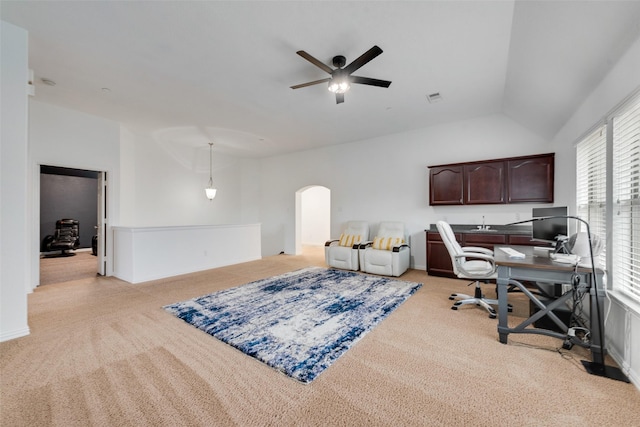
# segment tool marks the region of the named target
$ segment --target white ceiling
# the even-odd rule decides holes
[[[348,2],[324,1],[0,1],[0,18],[29,31],[29,66],[35,71],[36,99],[118,121],[135,132],[151,134],[158,142],[206,148],[212,139],[216,151],[244,157],[259,157],[358,140],[494,113],[503,113],[545,138],[553,137],[574,111],[640,34],[640,1],[366,1]],[[292,85],[323,78],[329,75],[294,53],[302,49],[331,66],[331,57],[342,53],[351,62],[375,44],[385,51],[354,74],[393,81],[388,89],[354,84],[339,106],[324,84],[293,90]],[[443,101],[431,105],[425,96],[438,91]],[[56,81],[55,87],[42,84],[42,77]]]

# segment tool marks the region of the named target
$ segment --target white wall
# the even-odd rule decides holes
[[[640,87],[640,37],[631,47],[601,83],[595,88],[554,139],[555,144],[564,148],[572,153],[572,161],[566,165],[571,175],[569,189],[575,189],[575,151],[573,144],[626,97]],[[640,306],[636,303],[631,302],[623,296],[615,293],[610,293],[611,298],[610,302],[611,308],[605,325],[606,347],[617,362],[629,376],[636,386],[640,388]],[[570,192],[570,203],[575,207],[575,192]],[[616,279],[613,275],[608,281]]]
[[[136,283],[200,271],[260,259],[260,226],[256,224],[233,225],[180,226],[170,227],[114,227],[114,241],[115,249],[114,276],[131,283]]]
[[[28,202],[27,122],[28,112],[27,90],[28,72],[28,38],[27,31],[0,20],[0,102],[1,106],[0,121],[0,302],[0,342],[30,334],[27,319],[27,288],[30,278],[28,255]]]
[[[211,202],[206,198],[204,190],[207,185],[209,177],[209,146],[205,143],[200,146],[188,146],[172,145],[170,151],[167,144],[158,141],[154,136],[126,131],[122,144],[126,155],[122,159],[122,174],[127,177],[127,187],[123,189],[122,210],[126,213],[120,226],[137,226],[208,225],[230,223],[236,224],[241,222],[242,186],[242,160],[216,153],[214,147],[213,162],[213,182],[218,191],[216,197]]]
[[[107,194],[107,213],[108,221],[106,233],[107,239],[107,275],[112,272],[110,226],[119,223],[120,165],[120,125],[116,122],[49,104],[38,102],[36,97],[30,102],[29,125],[29,163],[31,179],[30,192],[33,208],[30,216],[32,225],[30,256],[33,281],[32,288],[39,284],[39,226],[40,222],[39,213],[40,191],[39,186],[40,164],[107,172],[108,189]]]
[[[294,193],[307,185],[321,185],[331,189],[331,236],[338,235],[345,222],[354,219],[370,221],[374,235],[377,223],[386,220],[404,221],[411,237],[412,267],[426,268],[426,254],[424,229],[439,219],[445,219],[452,223],[481,223],[483,214],[488,224],[503,224],[521,218],[530,218],[532,205],[521,205],[429,207],[428,202],[428,165],[554,152],[559,151],[548,141],[544,140],[503,115],[497,114],[448,124],[336,146],[268,158],[261,161],[261,218],[263,234],[263,255],[276,254],[283,250],[287,253],[294,254],[295,206]],[[569,190],[559,189],[564,180],[556,180],[556,204],[565,205]]]

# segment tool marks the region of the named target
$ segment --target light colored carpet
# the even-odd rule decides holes
[[[92,255],[90,251],[76,251],[73,256],[58,257],[48,256],[40,258],[40,281],[39,286],[90,278],[94,278],[97,274],[98,269],[97,262],[97,257]]]
[[[423,283],[423,287],[309,385],[301,384],[163,311],[164,305],[312,265],[324,266],[322,248],[315,248],[301,256],[279,255],[252,262],[132,286],[115,278],[98,277],[40,287],[29,297],[29,323],[32,335],[0,344],[0,426],[164,425],[169,426],[294,426],[334,425],[399,426],[463,425],[484,426],[538,426],[637,425],[640,393],[633,385],[587,374],[579,361],[590,356],[583,349],[559,350],[560,340],[532,335],[511,335],[507,346],[498,342],[497,322],[474,306],[452,311],[448,293],[469,291],[464,281],[431,277],[423,271],[411,270],[399,279]],[[528,313],[528,303],[519,295],[510,295],[516,317]]]

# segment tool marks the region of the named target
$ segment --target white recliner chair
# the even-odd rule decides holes
[[[325,244],[325,260],[328,265],[335,268],[357,271],[359,268],[359,250],[360,244],[369,240],[369,224],[365,221],[349,221],[341,234],[339,239],[328,240]]]
[[[409,268],[410,262],[410,250],[405,233],[404,223],[400,222],[381,222],[378,230],[374,239],[360,246],[360,267],[362,271],[367,273],[397,277],[401,275]]]

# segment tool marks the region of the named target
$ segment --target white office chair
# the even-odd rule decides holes
[[[465,294],[453,293],[449,298],[450,300],[459,299],[451,308],[456,311],[462,305],[474,304],[485,308],[489,313],[489,318],[496,318],[497,314],[495,309],[491,305],[498,305],[498,299],[485,299],[480,285],[480,281],[486,282],[497,278],[497,271],[493,256],[493,251],[485,248],[477,247],[461,247],[455,238],[455,236],[449,224],[443,221],[438,221],[436,225],[443,241],[451,257],[454,272],[459,278],[474,280],[470,284],[475,283],[475,292],[473,296]]]
[[[325,261],[329,266],[341,269],[351,270],[355,271],[359,270],[359,250],[360,244],[369,240],[369,224],[365,221],[348,221],[346,227],[339,239],[334,239],[330,240],[325,243]]]
[[[380,275],[393,276],[397,277],[401,275],[409,268],[410,262],[410,250],[405,233],[404,223],[400,222],[381,222],[374,240],[361,245],[360,250],[360,267],[363,272]]]

